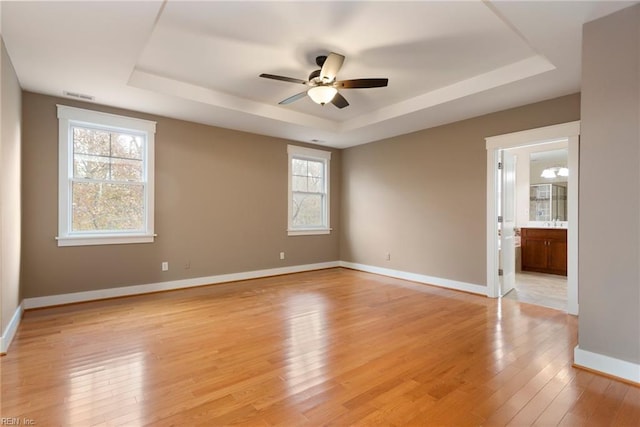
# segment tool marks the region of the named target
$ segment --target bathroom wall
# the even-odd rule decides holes
[[[531,165],[530,157],[531,153],[541,152],[567,148],[567,142],[560,142],[523,147],[510,150],[516,157],[516,227],[526,227],[530,221],[529,203],[530,191],[530,184],[534,183],[543,182],[542,180],[531,182],[530,176],[532,167],[539,168],[542,164],[542,168],[554,166],[555,164],[541,162],[536,166]],[[547,180],[544,182],[554,182],[560,180]],[[537,175],[541,174],[538,171]]]

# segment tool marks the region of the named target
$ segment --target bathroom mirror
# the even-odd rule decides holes
[[[529,221],[567,221],[567,211],[568,159],[568,149],[557,149],[548,151],[535,152],[530,154],[530,192]]]

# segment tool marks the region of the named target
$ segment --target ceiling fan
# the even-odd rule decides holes
[[[388,78],[370,78],[336,81],[336,76],[344,61],[345,57],[339,54],[331,52],[327,57],[323,55],[316,57],[316,64],[321,68],[310,73],[308,80],[306,80],[270,74],[260,74],[260,77],[305,85],[311,88],[282,100],[279,104],[288,104],[298,100],[308,95],[313,101],[321,105],[324,105],[329,102],[341,109],[350,105],[347,101],[338,91],[338,89],[346,89],[367,88],[386,87],[388,84]]]

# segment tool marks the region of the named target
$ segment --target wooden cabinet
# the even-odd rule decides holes
[[[522,270],[562,275],[567,276],[567,229],[522,228],[521,231]]]

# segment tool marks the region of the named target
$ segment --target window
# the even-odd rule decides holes
[[[288,173],[289,178],[288,235],[326,234],[330,233],[329,216],[329,165],[331,154],[330,152],[296,146],[288,145],[289,162]]]
[[[70,246],[154,242],[154,144],[155,122],[58,105],[59,133],[59,225],[58,246]]]

